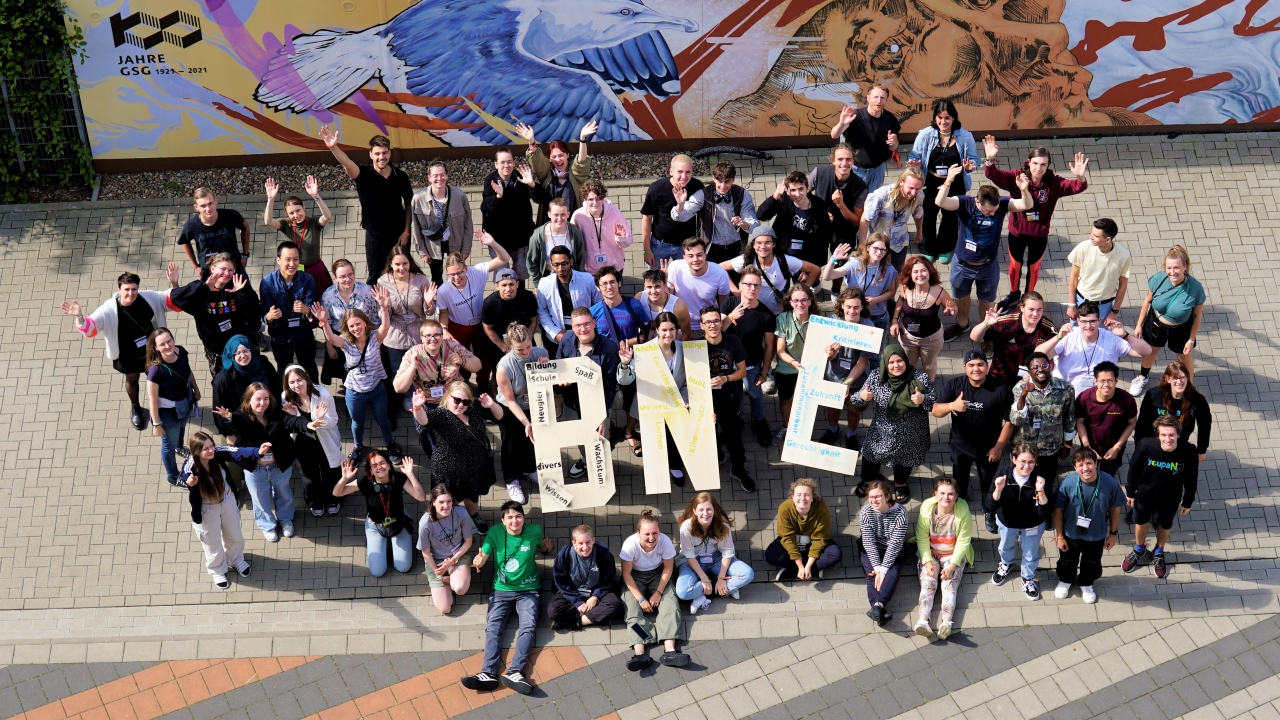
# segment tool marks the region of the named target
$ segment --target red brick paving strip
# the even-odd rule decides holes
[[[515,694],[507,688],[479,693],[464,689],[458,681],[462,676],[474,674],[480,670],[483,658],[482,654],[477,654],[320,712],[303,720],[354,720],[360,718],[371,720],[445,720]],[[577,647],[545,647],[534,651],[530,661],[529,678],[536,685],[586,667],[586,659]],[[505,654],[509,659],[510,649]]]
[[[48,704],[16,716],[13,720],[149,720],[253,683],[320,658],[321,656],[214,660],[169,661]]]

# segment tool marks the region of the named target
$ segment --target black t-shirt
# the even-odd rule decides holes
[[[256,294],[248,284],[238,293],[232,293],[229,284],[220,291],[213,290],[204,282],[197,281],[170,291],[169,300],[172,305],[192,316],[196,324],[197,332],[207,351],[220,353],[228,340],[234,335],[242,334],[254,339],[260,327],[260,304]]]
[[[815,205],[811,205],[806,211],[796,207],[790,218],[790,227],[783,231],[792,242],[788,253],[798,256],[805,254],[805,248],[821,247],[825,250],[831,238],[824,237],[820,238],[816,236],[818,223],[814,219],[813,214],[816,209]]]
[[[747,366],[752,367],[762,364],[764,354],[765,333],[776,333],[776,315],[760,301],[755,308],[747,310],[743,317],[732,324],[727,321],[723,324],[725,336],[734,336],[740,339],[745,349]],[[723,315],[729,315],[741,302],[740,297],[731,295],[721,302],[720,310]]]
[[[361,227],[378,235],[398,235],[405,230],[406,209],[411,201],[413,193],[411,182],[407,174],[392,164],[390,176],[385,178],[370,165],[359,165],[359,173],[355,181],[356,187],[362,210]]]
[[[388,485],[376,485],[373,479],[367,477],[357,480],[357,488],[365,499],[368,518],[380,526],[387,517],[395,518],[395,526],[388,526],[395,535],[405,527],[403,489],[407,479],[405,475],[393,471],[390,475]],[[377,491],[378,486],[382,488],[382,492]]]
[[[130,306],[123,306],[117,298],[117,339],[121,359],[139,359],[145,356],[146,344],[150,333],[154,328],[154,312],[150,305],[139,297]]]
[[[148,368],[146,374],[148,381],[156,383],[159,387],[159,398],[176,402],[188,399],[190,391],[190,381],[191,371],[188,352],[182,346],[177,346],[178,359],[172,363],[162,362]]]
[[[855,165],[864,168],[875,168],[889,159],[892,153],[887,144],[887,137],[889,133],[899,134],[901,127],[897,117],[885,109],[879,118],[872,117],[865,107],[857,109],[854,120],[842,135],[842,141],[852,146],[856,150]]]
[[[947,379],[938,386],[936,403],[946,404],[962,397],[969,403],[964,413],[952,413],[950,439],[952,449],[974,458],[985,459],[986,455],[995,444],[1008,417],[1013,398],[1009,387],[988,376],[980,387],[973,387],[968,377],[963,375]]]
[[[849,243],[856,248],[858,242],[857,235],[858,227],[847,220],[832,201],[832,194],[837,189],[841,191],[843,204],[852,210],[863,206],[868,192],[866,183],[853,172],[845,181],[836,181],[833,167],[819,167],[813,176],[812,193],[825,202],[831,216],[832,247],[840,243]]]
[[[562,308],[562,312],[565,328],[569,329],[571,325],[571,314],[574,308],[573,302],[570,291],[570,284],[562,282],[557,279],[556,286],[560,297]]]
[[[676,204],[670,179],[664,178],[653,183],[646,192],[641,209],[641,215],[653,216],[652,231],[654,238],[665,243],[679,245],[685,240],[696,235],[698,230],[696,213],[689,221],[677,222],[671,219],[671,212]],[[692,197],[695,193],[704,189],[703,184],[696,178],[691,178],[686,186],[688,197]]]
[[[732,375],[737,369],[738,363],[746,360],[747,356],[746,350],[741,340],[734,335],[722,334],[720,343],[712,345],[708,340],[708,354],[710,374],[712,378]],[[742,382],[739,380],[727,382],[723,385],[713,388],[713,397],[740,406],[741,402]]]
[[[492,328],[501,337],[505,337],[506,328],[514,321],[529,326],[537,314],[537,304],[536,295],[521,286],[512,300],[503,300],[497,290],[486,297],[482,304],[481,321]]]
[[[219,209],[215,223],[210,226],[204,225],[198,215],[191,216],[184,225],[178,240],[179,245],[193,245],[196,259],[201,268],[205,269],[206,257],[220,253],[229,253],[234,259],[237,275],[244,272],[241,260],[241,248],[238,238],[245,226],[245,220],[239,212],[229,209]]]

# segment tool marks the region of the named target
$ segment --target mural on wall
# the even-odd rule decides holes
[[[890,89],[890,108],[910,131],[928,124],[928,106],[935,97],[951,98],[969,128],[1022,130],[1162,124],[1217,124],[1280,121],[1279,4],[1263,0],[561,0],[321,0],[303,5],[245,0],[68,0],[68,17],[86,30],[87,56],[77,67],[95,158],[110,159],[280,153],[323,149],[316,130],[336,122],[346,145],[359,146],[373,133],[388,134],[397,146],[422,148],[510,144],[516,121],[534,126],[538,140],[575,139],[588,120],[600,122],[596,141],[825,135],[844,104],[879,82]]]

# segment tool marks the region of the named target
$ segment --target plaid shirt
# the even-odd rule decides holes
[[[1073,440],[1075,435],[1075,391],[1067,381],[1052,376],[1044,389],[1034,387],[1028,395],[1022,410],[1017,409],[1017,400],[1029,379],[1023,378],[1013,388],[1014,405],[1010,410],[1009,420],[1015,425],[1014,443],[1027,442],[1035,448],[1038,455],[1045,456],[1058,453],[1064,443]]]

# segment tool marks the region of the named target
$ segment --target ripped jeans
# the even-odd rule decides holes
[[[941,585],[942,602],[937,623],[951,622],[957,602],[957,593],[960,586],[965,566],[964,560],[959,563],[950,579],[941,579],[941,571],[947,561],[941,561],[937,558],[932,558],[933,572],[928,572],[922,562],[920,569],[919,619],[928,620],[932,613],[935,595]]]

